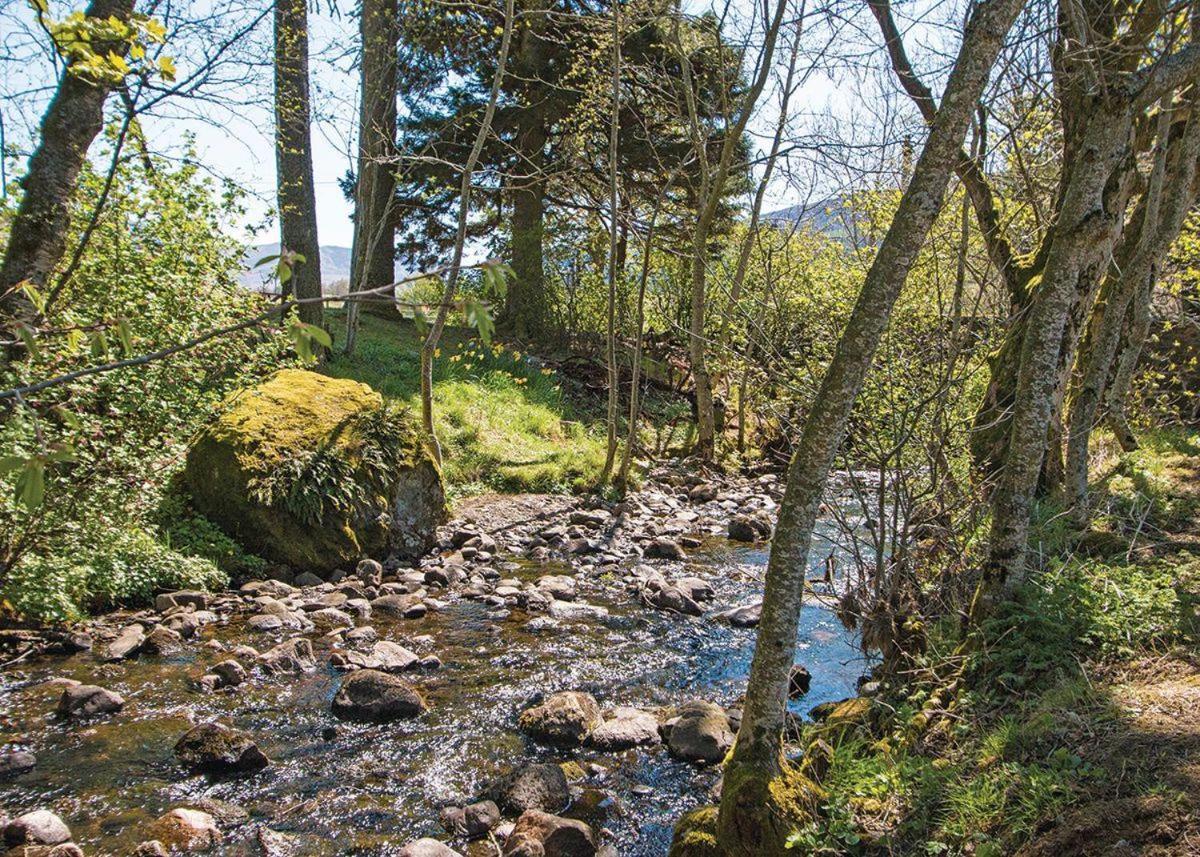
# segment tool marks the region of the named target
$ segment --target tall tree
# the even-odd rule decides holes
[[[281,249],[304,256],[302,264],[290,266],[291,276],[283,285],[285,301],[292,292],[301,303],[298,311],[301,322],[321,326],[323,317],[320,253],[317,229],[311,141],[311,115],[308,70],[308,37],[307,0],[276,0],[274,10],[275,88],[277,196],[280,225]]]
[[[351,260],[351,290],[358,291],[384,289],[393,282],[395,261],[395,227],[391,215],[395,189],[398,68],[397,47],[399,32],[397,0],[363,0],[360,12],[360,35],[361,43],[359,132],[354,206],[355,216]],[[355,348],[359,305],[355,303],[348,308],[346,351],[351,353]]]
[[[929,231],[942,206],[945,190],[958,160],[974,107],[982,94],[1008,32],[1023,5],[1023,0],[987,0],[976,7],[966,26],[962,43],[923,149],[888,230],[878,250],[812,406],[790,465],[768,564],[762,612],[738,737],[726,766],[718,823],[718,840],[724,855],[752,855],[781,852],[790,826],[777,814],[780,776],[786,771],[782,743],[786,717],[789,674],[793,663],[812,534],[829,471],[846,434],[849,417],[895,303]]]
[[[31,157],[22,183],[23,195],[11,227],[0,274],[0,325],[6,333],[12,320],[33,316],[33,306],[17,286],[26,280],[38,289],[43,288],[64,253],[69,221],[69,204],[90,146],[103,127],[105,101],[119,81],[89,73],[85,54],[69,55],[54,97],[41,120],[38,146]],[[92,0],[85,13],[90,22],[103,22],[110,18],[126,24],[133,14],[134,0]],[[120,41],[110,44],[102,41],[90,46],[90,52],[101,57],[112,51],[123,53],[129,45]]]

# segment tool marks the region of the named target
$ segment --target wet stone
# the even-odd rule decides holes
[[[397,857],[461,857],[461,854],[437,840],[430,838],[423,838],[407,843],[399,852]]]
[[[519,727],[525,732],[536,738],[550,743],[571,746],[581,745],[591,730],[601,723],[600,710],[594,697],[586,693],[570,691],[554,693],[542,703],[526,710],[519,716]]]
[[[32,770],[37,764],[36,756],[31,752],[20,750],[10,750],[0,752],[0,780],[11,778]]]
[[[142,626],[138,624],[132,624],[122,629],[117,636],[108,646],[105,660],[111,661],[119,661],[136,655],[145,641],[145,632]]]
[[[343,682],[333,700],[332,707],[334,715],[342,719],[369,722],[382,722],[418,716],[426,710],[426,703],[418,690],[404,680],[390,674],[371,669],[365,669],[349,675]]]
[[[596,853],[595,836],[589,825],[577,820],[564,818],[537,810],[531,810],[522,814],[505,844],[503,857],[593,857]]]
[[[570,793],[567,779],[561,767],[555,764],[539,763],[527,765],[516,770],[501,780],[489,790],[489,796],[507,813],[517,814],[533,809],[557,812],[565,808],[570,801]]]
[[[96,685],[76,685],[64,689],[57,706],[58,715],[65,718],[84,718],[114,713],[122,709],[125,701],[119,694]]]
[[[61,818],[49,810],[39,809],[21,815],[8,822],[3,831],[4,843],[10,847],[29,845],[44,845],[53,846],[71,840],[71,832]]]
[[[203,773],[213,775],[226,775],[248,773],[260,770],[269,765],[269,760],[245,733],[216,722],[198,724],[184,734],[175,745],[174,752],[177,759],[190,773]]]

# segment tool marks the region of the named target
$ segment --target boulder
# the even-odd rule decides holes
[[[166,612],[172,609],[182,607],[192,607],[198,610],[208,609],[212,596],[207,592],[196,590],[182,590],[174,592],[159,594],[155,599],[155,609],[159,612]]]
[[[184,647],[183,638],[181,634],[163,625],[159,625],[153,628],[146,636],[141,647],[141,653],[160,656],[168,656],[176,654],[182,651]]]
[[[214,721],[197,725],[184,734],[175,745],[174,752],[177,759],[190,773],[203,773],[218,776],[248,773],[260,770],[269,765],[269,760],[247,734]]]
[[[660,587],[646,590],[643,594],[643,598],[649,605],[658,609],[690,616],[701,616],[704,611],[700,605],[675,585],[666,585]]]
[[[514,771],[502,779],[489,790],[489,794],[505,813],[519,814],[529,810],[560,811],[567,806],[571,798],[567,779],[560,765],[545,763],[527,765]]]
[[[40,845],[53,846],[71,840],[71,832],[61,818],[49,810],[39,809],[24,814],[8,822],[5,826],[3,832],[4,843],[11,848],[26,845]]]
[[[362,555],[420,556],[435,544],[435,529],[447,514],[441,475],[421,437],[414,419],[386,407],[380,395],[366,385],[297,369],[283,369],[253,388],[238,392],[219,410],[219,417],[202,431],[188,452],[184,476],[197,509],[254,553],[293,568],[326,572],[355,564]],[[319,463],[320,476],[338,480],[342,502],[317,504],[295,499],[312,496],[311,484]]]
[[[60,716],[68,718],[82,718],[114,713],[122,709],[124,705],[124,699],[119,694],[101,687],[92,685],[75,685],[64,689],[57,706],[57,712]]]
[[[590,827],[582,821],[564,818],[537,810],[528,810],[521,815],[506,842],[503,854],[507,857],[593,857],[596,853],[595,835]]]
[[[230,659],[215,664],[210,670],[218,679],[217,688],[233,687],[242,684],[246,678],[246,670],[238,661]]]
[[[761,601],[743,605],[719,613],[714,617],[726,622],[734,627],[743,628],[756,627],[761,620],[762,608]]]
[[[223,836],[214,818],[207,813],[199,810],[186,808],[175,808],[161,817],[151,826],[151,835],[171,853],[204,851],[221,843]]]
[[[377,587],[382,583],[383,569],[382,565],[376,560],[367,558],[360,561],[356,567],[356,575],[364,586],[373,587]]]
[[[343,682],[333,700],[332,707],[334,715],[342,719],[367,722],[382,722],[418,716],[426,710],[426,703],[419,691],[407,682],[393,675],[371,669],[364,669],[349,675]]]
[[[660,741],[657,719],[650,713],[629,707],[616,707],[601,724],[591,731],[588,740],[591,745],[601,750],[610,751],[622,750],[642,745],[656,744]]]
[[[810,689],[812,677],[808,669],[804,666],[800,664],[794,664],[791,668],[789,675],[789,682],[788,695],[789,699],[795,699],[806,694]]]
[[[419,596],[412,594],[391,594],[379,597],[370,602],[371,609],[383,615],[395,618],[412,619],[420,618],[425,615],[428,609]]]
[[[525,710],[519,717],[519,727],[535,738],[559,745],[574,746],[581,745],[590,731],[601,723],[600,709],[594,697],[587,693],[566,691],[553,694],[541,704]]]
[[[734,742],[734,732],[731,722],[723,709],[712,703],[693,700],[680,708],[670,730],[668,745],[672,754],[686,761],[714,764],[722,761]]]

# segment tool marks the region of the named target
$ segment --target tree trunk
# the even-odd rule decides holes
[[[33,318],[33,306],[15,286],[25,281],[42,291],[63,254],[69,225],[69,206],[90,145],[103,127],[103,107],[112,87],[79,75],[69,65],[63,74],[54,97],[41,121],[39,145],[29,160],[28,170],[21,182],[23,193],[20,205],[12,221],[0,275],[0,324],[7,328],[9,319]],[[133,10],[133,0],[92,0],[85,13],[90,18],[128,20]],[[105,53],[104,46],[96,45],[97,51]]]
[[[782,772],[782,738],[786,715],[788,679],[794,656],[812,533],[828,474],[846,433],[849,417],[897,298],[941,205],[974,109],[1023,0],[988,0],[977,7],[969,22],[942,103],[893,220],[875,258],[809,414],[790,466],[768,565],[762,614],[739,733],[726,770],[718,824],[718,837],[723,854],[739,856],[781,852],[788,825],[775,821],[771,809],[771,784]]]
[[[350,291],[361,291],[385,288],[394,281],[395,254],[393,225],[391,221],[395,183],[394,178],[397,77],[398,14],[396,0],[363,0],[360,18],[360,35],[362,47],[357,178],[355,192],[355,218],[351,259]],[[352,352],[356,344],[359,305],[351,302],[347,309],[347,353]]]
[[[317,230],[311,144],[308,66],[308,32],[306,0],[275,0],[275,95],[277,194],[282,249],[303,255],[305,261],[292,267],[291,278],[283,285],[284,299],[291,293],[301,302],[297,311],[302,322],[322,326],[323,316],[320,252]]]
[[[610,222],[607,307],[606,356],[609,388],[606,419],[607,429],[606,458],[599,481],[602,485],[609,480],[615,463],[618,444],[618,418],[620,374],[616,350],[616,316],[617,284],[624,265],[625,245],[624,233],[619,224],[618,160],[621,68],[620,3],[612,3],[612,42],[610,137],[609,144]]]

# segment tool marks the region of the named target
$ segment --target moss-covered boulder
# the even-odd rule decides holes
[[[297,569],[324,571],[352,565],[363,556],[394,553],[412,557],[427,551],[433,544],[436,526],[446,517],[445,497],[440,473],[428,451],[415,420],[406,409],[385,404],[381,396],[367,385],[296,369],[284,369],[255,387],[235,393],[225,404],[217,418],[198,435],[187,456],[185,479],[197,509],[254,553]]]

